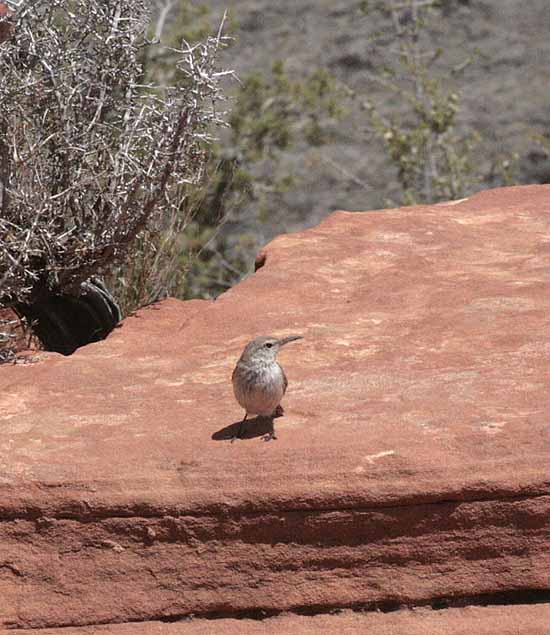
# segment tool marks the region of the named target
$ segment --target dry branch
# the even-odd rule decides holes
[[[190,186],[203,178],[208,146],[215,126],[223,123],[224,115],[218,104],[224,98],[219,84],[226,73],[216,67],[216,53],[225,40],[221,33],[194,47],[183,42],[177,53],[178,81],[170,86],[143,85],[142,47],[158,45],[147,41],[146,32],[149,16],[142,0],[34,0],[21,5],[14,17],[15,29],[12,38],[0,44],[0,307],[33,301],[45,289],[77,294],[83,282],[96,273],[103,273],[123,261],[133,240],[146,228],[151,231],[183,227],[187,221],[186,200]]]

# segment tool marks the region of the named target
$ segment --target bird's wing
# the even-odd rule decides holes
[[[278,364],[280,369],[281,369],[283,380],[283,394],[285,393],[288,385],[288,381],[285,373],[283,369],[280,364]]]

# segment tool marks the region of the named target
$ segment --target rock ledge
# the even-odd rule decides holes
[[[304,610],[361,606],[434,604],[439,599],[507,597],[527,591],[543,602],[550,585],[550,320],[550,186],[490,190],[462,202],[361,214],[337,212],[315,229],[275,239],[265,250],[265,263],[255,274],[214,302],[168,300],[129,319],[106,340],[80,350],[68,358],[45,353],[37,364],[0,368],[0,627],[35,628],[156,620],[173,616]],[[276,420],[279,441],[264,443],[262,422],[251,425],[249,437],[235,444],[227,441],[242,415],[231,394],[230,373],[242,347],[252,336],[302,333],[306,337],[279,355],[290,380],[285,417]],[[548,614],[547,603],[524,609],[532,615]]]

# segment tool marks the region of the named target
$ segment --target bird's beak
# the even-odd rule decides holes
[[[282,346],[288,343],[296,340],[303,339],[303,336],[294,335],[290,336],[289,336],[279,339],[279,345]]]

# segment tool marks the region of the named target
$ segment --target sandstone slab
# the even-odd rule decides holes
[[[224,617],[236,612],[429,604],[443,599],[497,597],[527,590],[544,595],[550,587],[550,186],[491,190],[457,203],[357,214],[338,211],[314,229],[276,239],[266,249],[260,270],[214,302],[169,300],[131,317],[106,340],[80,350],[68,358],[46,353],[38,363],[0,369],[0,626],[34,628],[146,620],[194,614]],[[283,418],[277,419],[278,441],[263,442],[264,424],[252,421],[242,442],[228,442],[242,414],[232,395],[229,375],[245,343],[255,335],[303,333],[305,340],[288,345],[279,356],[290,380]]]

